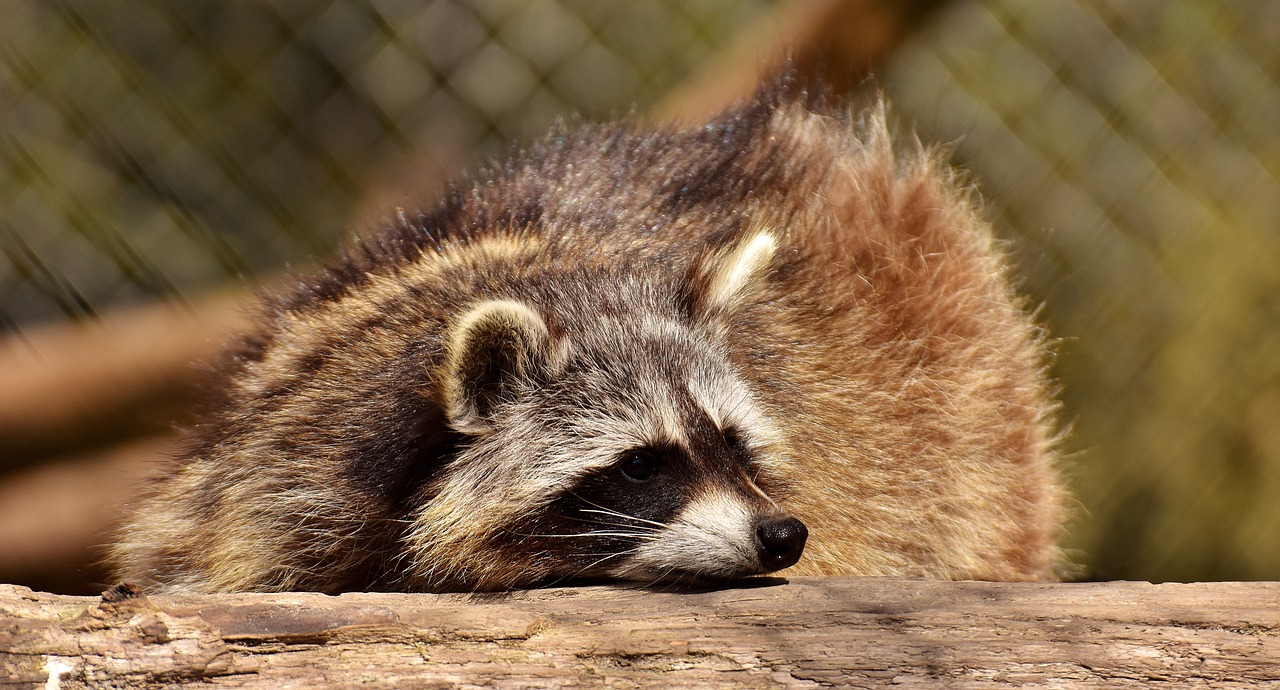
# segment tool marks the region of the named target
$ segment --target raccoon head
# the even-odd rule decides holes
[[[415,516],[409,538],[418,585],[430,589],[497,589],[598,577],[651,582],[724,580],[774,571],[796,563],[807,539],[806,527],[779,507],[773,498],[785,493],[788,459],[780,435],[730,361],[724,335],[728,320],[766,273],[777,240],[762,231],[694,263],[683,291],[630,277],[557,285],[555,297],[533,304],[514,299],[495,299],[472,305],[451,329],[440,388],[449,423],[468,438]]]

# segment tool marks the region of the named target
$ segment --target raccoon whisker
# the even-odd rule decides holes
[[[634,550],[625,550],[623,551],[608,553],[572,572],[545,583],[549,586],[554,586],[564,582],[569,581],[587,571],[610,559],[621,557],[632,554]],[[578,553],[580,554],[569,554],[574,557],[585,556],[591,557],[599,554],[590,554]]]
[[[666,566],[659,572],[653,575],[644,586],[648,588],[662,587],[658,591],[671,591],[676,588],[679,578],[672,578],[671,575],[676,569],[672,566]]]
[[[605,521],[581,518],[573,518],[575,521],[594,526],[609,527],[615,527],[639,532],[640,531],[655,534],[662,532],[660,528],[628,523]]]
[[[669,568],[657,578],[646,585],[651,588],[657,587],[658,591],[667,592],[674,591],[679,588],[683,578],[677,577],[670,577],[674,570],[673,568]]]
[[[570,520],[594,527],[617,527],[622,530],[629,531],[636,534],[657,534],[661,531],[660,527],[651,527],[648,525],[636,525],[635,521],[627,522],[620,522],[609,520],[597,520],[593,517],[579,517],[570,515],[565,517]],[[533,536],[531,535],[521,535],[524,536]]]
[[[565,576],[568,577],[576,576],[593,568],[610,559],[617,558],[631,554],[633,551],[628,550],[606,554],[606,555],[586,565],[579,569],[570,576]]]
[[[574,492],[568,492],[570,496],[592,507],[597,510],[585,509],[578,509],[582,512],[593,512],[633,520],[645,522],[646,520],[629,515],[586,499]],[[655,523],[651,521],[647,521],[659,526],[667,526],[660,523]]]
[[[588,513],[596,513],[651,525],[655,528],[665,528],[669,526],[664,523],[625,514],[617,511],[601,508],[600,510],[582,509],[579,512]]]
[[[571,538],[594,537],[614,537],[631,538],[639,540],[653,540],[657,538],[657,535],[647,532],[607,531],[588,531],[590,532],[566,534],[521,534],[520,536],[543,538]]]
[[[605,531],[592,531],[584,533],[571,535],[559,535],[567,537],[618,537],[637,540],[638,541],[652,541],[658,538],[657,534],[649,532],[621,531]]]

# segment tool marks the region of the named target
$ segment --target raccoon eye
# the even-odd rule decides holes
[[[742,449],[743,443],[740,434],[736,428],[732,427],[728,427],[721,431],[722,436],[728,446],[735,451]]]
[[[749,472],[757,472],[759,465],[758,460],[754,451],[738,429],[732,427],[724,429],[721,433],[726,444],[739,463]]]
[[[745,462],[749,462],[753,459],[750,449],[738,430],[732,427],[724,429],[721,433],[726,444],[735,455],[741,460]]]
[[[647,450],[637,450],[629,453],[621,460],[619,466],[623,474],[632,481],[641,482],[649,481],[660,473],[660,461],[655,454]]]

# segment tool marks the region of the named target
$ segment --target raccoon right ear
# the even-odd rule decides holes
[[[709,254],[694,264],[689,275],[690,307],[695,315],[710,316],[733,313],[749,296],[753,287],[761,281],[767,273],[777,249],[778,240],[769,229],[759,229],[746,235],[725,249]]]
[[[450,331],[443,370],[442,393],[445,410],[451,426],[462,433],[479,434],[493,430],[492,415],[497,405],[505,399],[509,399],[517,386],[545,363],[549,335],[545,322],[537,312],[522,303],[509,300],[491,300],[474,305]]]

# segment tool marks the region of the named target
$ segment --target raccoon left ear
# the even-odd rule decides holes
[[[451,425],[461,433],[476,434],[492,431],[492,415],[497,405],[512,394],[514,388],[545,363],[549,332],[541,316],[525,304],[509,300],[491,300],[473,306],[451,330],[448,340],[442,385],[443,403]]]
[[[769,229],[762,229],[744,236],[739,241],[720,251],[709,254],[693,266],[689,279],[691,288],[692,308],[695,314],[704,315],[727,314],[736,311],[750,293],[752,288],[765,277],[777,248],[777,239]]]

